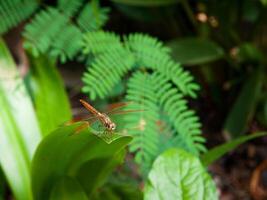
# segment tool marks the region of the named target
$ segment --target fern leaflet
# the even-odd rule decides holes
[[[34,0],[1,0],[0,3],[0,16],[1,20],[0,27],[0,33],[1,35],[6,32],[10,29],[17,25],[22,21],[26,19],[35,11],[38,6],[38,3]]]
[[[107,22],[108,18],[109,8],[100,8],[99,6],[99,2],[95,0],[94,0],[85,6],[85,7],[82,11],[77,20],[77,23],[82,30],[85,31],[94,31],[99,29]]]
[[[154,160],[159,153],[160,147],[159,137],[158,130],[156,124],[160,119],[156,93],[154,91],[148,74],[142,73],[138,71],[133,74],[128,83],[128,87],[127,91],[126,100],[134,102],[134,103],[128,105],[126,109],[135,110],[140,110],[144,109],[144,112],[129,115],[125,115],[124,119],[126,123],[126,129],[128,133],[134,136],[133,140],[130,146],[129,150],[136,153],[135,157],[135,161],[142,165],[142,173],[145,174],[147,173]]]
[[[85,72],[82,79],[86,85],[83,87],[82,91],[88,94],[93,101],[97,97],[104,98],[109,95],[115,85],[120,82],[124,75],[131,69],[134,64],[134,59],[131,53],[127,51],[115,51],[111,53],[106,53],[99,56],[95,58],[90,67],[87,68],[87,72]]]

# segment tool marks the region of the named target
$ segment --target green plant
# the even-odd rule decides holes
[[[241,43],[237,33],[230,31],[234,24],[231,17],[224,17],[229,14],[221,11],[224,3],[217,2],[220,9],[214,9],[222,26],[216,35],[235,40],[231,45],[221,42],[219,46],[211,37],[213,30],[205,24],[198,23],[188,1],[166,0],[149,1],[131,0],[112,0],[115,6],[131,18],[153,20],[153,12],[164,11],[157,14],[157,19],[168,16],[170,23],[166,20],[166,25],[181,23],[170,16],[171,10],[181,6],[184,11],[176,13],[188,18],[190,37],[172,40],[165,45],[155,37],[139,33],[120,36],[112,32],[99,31],[108,19],[109,8],[100,7],[98,0],[87,1],[83,0],[60,0],[54,5],[48,1],[42,1],[42,6],[34,0],[12,0],[0,2],[0,15],[4,17],[0,27],[1,36],[28,19],[22,35],[29,62],[30,70],[26,77],[21,77],[3,40],[0,41],[0,101],[4,108],[0,114],[0,150],[5,153],[0,157],[1,166],[16,199],[141,199],[141,190],[135,185],[121,183],[118,178],[104,182],[113,169],[124,160],[125,147],[132,138],[114,133],[109,140],[101,134],[90,128],[77,132],[84,123],[79,123],[68,126],[58,126],[71,119],[70,105],[64,89],[64,85],[56,68],[56,62],[80,61],[86,64],[87,69],[82,79],[84,83],[83,91],[92,100],[102,99],[106,103],[110,100],[125,100],[131,102],[126,109],[142,111],[119,117],[118,124],[126,134],[132,135],[133,139],[129,146],[130,152],[135,154],[135,160],[141,168],[143,179],[146,183],[144,193],[145,199],[217,199],[215,184],[207,173],[205,168],[220,157],[242,143],[251,139],[266,135],[262,133],[241,137],[207,151],[198,116],[188,103],[189,99],[198,97],[197,93],[200,88],[189,71],[183,69],[180,64],[188,66],[201,65],[201,74],[209,84],[218,82],[210,63],[223,59],[235,69],[233,74],[241,71],[242,64],[249,62],[253,66],[251,71],[245,72],[244,86],[225,123],[225,131],[234,138],[246,131],[248,122],[253,116],[264,82],[263,67],[266,62],[260,50],[249,42]],[[253,9],[247,14],[243,13],[241,17],[251,22],[256,19],[255,4],[245,0],[244,7]],[[232,44],[237,45],[239,50],[234,62],[229,58],[227,52]],[[201,2],[197,9],[209,10],[214,4]],[[235,18],[237,12],[230,11]]]
[[[23,0],[25,1],[18,0],[20,1],[14,0],[10,0],[12,1],[1,1],[0,4],[1,16],[0,35],[1,35],[17,25],[22,21],[26,19],[38,8],[38,4],[36,1],[32,0]]]
[[[218,199],[215,185],[211,178],[201,164],[200,160],[196,157],[191,154],[179,149],[169,149],[158,157],[153,164],[151,171],[149,173],[145,188],[145,194],[144,199],[147,200],[170,199],[197,200],[201,199],[206,200],[214,200]]]
[[[99,97],[103,99],[109,96],[116,85],[120,84],[124,77],[130,76],[127,86],[125,100],[135,102],[127,108],[138,110],[144,110],[144,112],[126,117],[126,129],[132,127],[144,126],[136,130],[129,130],[129,133],[135,136],[133,141],[130,146],[130,151],[136,152],[136,159],[137,163],[142,164],[143,171],[146,173],[153,161],[164,149],[172,146],[176,147],[180,147],[196,155],[206,150],[203,144],[205,140],[201,137],[200,124],[199,120],[194,111],[189,110],[185,96],[196,97],[196,92],[200,87],[194,82],[191,74],[183,69],[180,65],[172,60],[169,54],[170,49],[161,42],[154,38],[143,34],[132,34],[124,37],[122,42],[118,36],[113,33],[99,31],[87,33],[84,37],[83,43],[84,49],[83,53],[89,56],[94,56],[88,67],[88,71],[84,73],[83,80],[85,84],[83,90],[93,100]],[[162,123],[164,126],[158,126],[157,123]],[[165,146],[165,148],[160,147]]]
[[[130,136],[122,136],[114,134],[111,139],[111,143],[107,144],[102,138],[101,134],[89,129],[84,129],[78,133],[76,132],[79,127],[84,125],[81,123],[77,123],[70,126],[65,126],[58,129],[43,140],[36,151],[32,164],[32,171],[31,175],[34,199],[61,199],[63,196],[68,199],[72,199],[77,198],[76,194],[80,196],[78,199],[92,199],[98,188],[104,184],[104,181],[111,171],[119,164],[123,161],[125,153],[124,147],[130,142],[131,138]]]
[[[36,14],[32,20],[26,26],[23,35],[26,40],[24,44],[25,48],[31,51],[35,57],[41,54],[46,54],[53,58],[58,59],[62,62],[68,60],[72,60],[77,56],[80,51],[83,32],[87,31],[98,30],[104,25],[107,20],[107,14],[110,9],[104,8],[100,8],[97,0],[94,0],[84,6],[82,0],[74,1],[63,0],[58,2],[58,7],[47,7]],[[82,7],[83,10],[77,14],[77,11]]]

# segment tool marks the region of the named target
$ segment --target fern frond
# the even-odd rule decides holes
[[[129,80],[127,90],[126,100],[134,102],[134,103],[128,105],[126,109],[141,110],[145,111],[129,115],[125,115],[124,119],[126,123],[126,129],[128,133],[134,136],[129,148],[130,152],[135,152],[135,161],[141,165],[143,174],[146,174],[151,165],[156,157],[160,152],[160,144],[158,130],[156,124],[160,118],[159,113],[159,109],[157,103],[157,97],[150,80],[149,75],[140,72],[136,72]]]
[[[172,60],[169,54],[169,48],[165,47],[163,43],[154,38],[141,34],[133,34],[128,37],[124,37],[124,43],[121,42],[119,37],[112,33],[106,33],[99,31],[89,33],[84,37],[83,44],[85,54],[94,56],[92,63],[83,77],[84,86],[83,91],[89,94],[90,98],[94,100],[97,97],[103,98],[108,96],[113,87],[118,83],[129,70],[135,71],[128,83],[126,100],[136,102],[135,106],[128,108],[136,110],[145,109],[143,114],[132,116],[126,116],[126,127],[140,127],[135,130],[129,130],[130,134],[134,135],[134,140],[130,147],[130,152],[136,152],[136,161],[142,165],[144,171],[152,163],[156,155],[167,148],[172,147],[180,147],[197,155],[201,152],[205,151],[204,139],[201,135],[201,125],[194,111],[188,108],[187,102],[184,98],[188,95],[192,97],[196,97],[196,92],[200,87],[195,83],[191,74],[183,69],[180,65]],[[166,122],[166,126],[159,127],[157,122],[162,123]],[[120,64],[125,62],[128,64]],[[147,71],[146,73],[140,71]]]
[[[82,43],[83,51],[84,54],[92,54],[97,55],[101,53],[105,53],[115,51],[124,49],[123,48],[122,44],[120,41],[120,37],[115,34],[111,32],[97,31],[94,31],[84,34]]]
[[[1,21],[0,26],[0,34],[2,34],[6,32],[12,28],[17,25],[22,21],[28,18],[35,10],[38,6],[38,5],[37,1],[33,0],[1,0],[0,3],[0,17]]]
[[[86,85],[82,89],[82,91],[88,94],[93,101],[97,97],[104,98],[110,93],[115,85],[120,82],[123,76],[133,67],[134,63],[134,59],[131,53],[127,51],[115,51],[110,53],[105,53],[95,58],[91,64],[87,69],[87,72],[84,73],[82,80]]]
[[[82,5],[83,4],[83,0],[58,0],[57,8],[63,13],[67,16],[71,17],[72,16],[75,14]]]
[[[68,59],[73,59],[81,49],[82,32],[77,27],[70,23],[69,18],[65,15],[61,13],[56,9],[49,6],[46,10],[43,10],[36,15],[31,22],[26,26],[23,34],[26,40],[23,46],[32,52],[34,56],[47,53],[52,57],[57,58],[64,62]]]
[[[25,48],[32,50],[33,54],[37,57],[40,53],[44,53],[47,52],[49,48],[58,34],[62,31],[63,27],[67,25],[68,19],[63,15],[56,9],[51,7],[49,7],[45,10],[43,10],[36,15],[30,24],[28,24],[25,28],[24,37],[27,39],[24,44]]]
[[[60,37],[52,43],[50,52],[48,53],[52,56],[51,57],[59,58],[62,63],[69,59],[71,60],[72,59],[78,54],[81,49],[81,43],[82,33],[77,27],[70,25],[66,25],[68,26],[64,27],[64,34],[60,35]]]
[[[131,34],[127,37],[124,37],[125,44],[132,52],[137,54],[138,55],[143,52],[145,52],[151,50],[158,51],[163,54],[168,54],[170,51],[171,50],[167,47],[163,45],[163,43],[155,38],[152,37],[145,34],[139,33],[133,33],[135,34]]]
[[[205,140],[201,135],[201,124],[197,116],[194,111],[190,110],[187,105],[187,101],[184,99],[184,95],[176,88],[170,83],[167,77],[163,74],[157,72],[153,74],[152,78],[155,91],[157,91],[157,97],[161,106],[162,106],[163,110],[168,116],[176,130],[179,143],[183,145],[185,149],[197,155],[201,152],[206,150],[203,144]]]
[[[125,37],[125,44],[134,54],[136,58],[137,65],[155,70],[161,72],[179,88],[183,94],[188,95],[192,97],[196,97],[196,92],[199,88],[199,86],[193,82],[193,76],[188,72],[183,70],[179,64],[174,62],[171,58],[169,54],[170,49],[163,46],[163,44],[156,39],[146,35],[140,34],[133,34],[128,37]]]
[[[86,32],[87,31],[94,31],[99,29],[107,22],[108,18],[108,14],[110,10],[109,8],[101,7],[99,6],[99,2],[95,0],[94,0],[85,6],[85,7],[82,11],[77,20],[77,23],[82,30]]]

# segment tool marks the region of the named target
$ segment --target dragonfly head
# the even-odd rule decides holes
[[[116,128],[116,124],[112,122],[113,123],[109,123],[107,128],[112,131],[114,131]]]

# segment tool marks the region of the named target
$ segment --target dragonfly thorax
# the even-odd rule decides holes
[[[110,131],[114,131],[116,128],[116,124],[113,122],[111,120],[106,114],[101,114],[104,116],[102,117],[103,123],[106,129]]]

